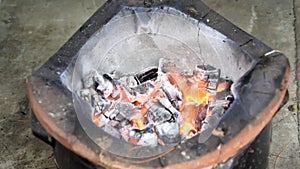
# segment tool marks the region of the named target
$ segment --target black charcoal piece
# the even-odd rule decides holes
[[[113,83],[107,79],[106,79],[101,75],[99,75],[98,73],[94,76],[94,80],[96,84],[95,86],[97,91],[98,92],[106,98],[113,93],[114,87]]]
[[[135,76],[140,83],[143,83],[149,80],[155,81],[156,77],[157,79],[158,73],[158,68],[156,67],[151,67],[149,68],[148,68],[139,73]]]
[[[207,89],[213,90],[217,90],[219,82],[219,80],[215,79],[209,79],[207,85]]]
[[[230,103],[234,101],[234,97],[231,95],[229,95],[224,98],[230,102]]]

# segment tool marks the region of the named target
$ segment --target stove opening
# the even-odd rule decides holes
[[[162,153],[179,143],[187,141],[202,133],[209,136],[231,104],[236,98],[235,83],[255,65],[256,61],[248,54],[240,48],[240,46],[224,35],[201,22],[173,8],[165,7],[144,8],[140,7],[125,7],[105,25],[91,36],[79,51],[70,65],[61,75],[62,82],[72,93],[77,117],[82,127],[91,139],[102,148],[117,155],[132,158],[140,158],[151,157]],[[140,148],[136,149],[136,146],[143,146],[148,148]]]

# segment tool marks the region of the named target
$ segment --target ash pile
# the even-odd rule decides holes
[[[104,131],[117,138],[122,139],[133,144],[145,146],[151,146],[171,144],[175,144],[190,138],[206,130],[210,129],[218,123],[218,121],[234,99],[230,91],[230,87],[232,83],[230,79],[220,77],[220,70],[208,65],[195,65],[193,70],[189,72],[181,72],[175,64],[168,60],[164,59],[160,59],[158,65],[154,67],[149,67],[138,73],[119,76],[115,73],[105,74],[99,74],[96,70],[92,70],[83,80],[83,89],[77,91],[81,98],[92,106],[93,110],[92,115],[93,122]]]

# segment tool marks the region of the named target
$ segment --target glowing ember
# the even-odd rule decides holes
[[[174,63],[161,59],[158,67],[148,68],[138,74],[119,77],[113,74],[108,74],[100,75],[95,71],[91,71],[87,78],[83,79],[84,85],[84,89],[80,90],[79,94],[86,102],[90,103],[94,111],[92,115],[94,123],[105,131],[116,137],[121,138],[133,144],[154,146],[158,144],[173,144],[190,138],[200,133],[207,128],[207,120],[213,110],[218,109],[226,110],[234,99],[230,94],[231,81],[220,78],[220,70],[208,65],[195,66],[195,71],[183,74],[178,69]]]

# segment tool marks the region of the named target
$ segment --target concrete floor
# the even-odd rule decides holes
[[[51,148],[46,144],[32,136],[30,126],[30,115],[25,92],[25,78],[44,63],[49,57],[53,55],[80,26],[95,11],[103,4],[104,0],[66,0],[62,1],[58,0],[28,0],[24,1],[12,0],[0,0],[0,121],[0,168],[6,169],[11,168],[40,168],[56,168],[54,162]],[[215,10],[238,26],[275,49],[282,51],[289,58],[292,70],[289,86],[290,99],[286,106],[273,118],[273,132],[271,150],[269,157],[269,168],[272,169],[300,168],[299,127],[300,118],[299,105],[300,92],[298,89],[300,77],[300,64],[299,57],[300,49],[298,45],[300,41],[300,0],[225,0],[221,1],[215,0],[204,0],[211,8]]]

